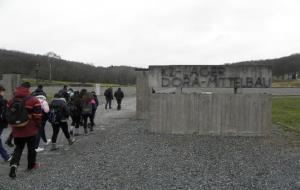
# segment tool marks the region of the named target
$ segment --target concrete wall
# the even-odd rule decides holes
[[[149,117],[149,98],[151,91],[150,87],[149,89],[148,76],[148,71],[140,71],[138,72],[137,73],[136,92],[137,99],[136,108],[136,115],[137,119],[148,119]]]
[[[172,134],[190,134],[209,135],[258,136],[270,134],[272,124],[271,119],[271,108],[272,104],[271,99],[271,95],[265,94],[191,94],[151,94],[149,101],[149,123],[148,130],[152,132]]]
[[[234,88],[235,86],[239,88],[267,88],[271,87],[272,83],[272,72],[271,67],[267,66],[247,65],[181,65],[174,66],[149,66],[149,86],[156,88],[173,88],[171,87],[180,88]]]
[[[5,98],[10,98],[13,94],[13,92],[16,87],[16,86],[20,85],[21,81],[21,75],[19,74],[1,74],[1,78],[0,82],[5,88],[6,89]]]

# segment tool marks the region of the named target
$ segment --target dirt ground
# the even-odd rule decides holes
[[[96,122],[95,132],[86,136],[79,136],[75,144],[70,147],[61,132],[58,141],[60,149],[54,152],[49,151],[50,147],[46,147],[46,151],[38,154],[38,161],[41,165],[41,169],[31,172],[26,172],[26,150],[23,155],[22,161],[15,180],[9,179],[8,174],[9,168],[7,163],[0,163],[0,190],[51,189],[61,189],[168,189],[300,189],[300,150],[299,135],[292,133],[284,133],[275,126],[272,137],[217,137],[186,135],[167,135],[153,134],[145,132],[145,121],[135,120],[136,97],[133,95],[124,99],[123,110],[117,112],[115,102],[113,110],[105,110],[102,104],[98,110]],[[51,128],[48,124],[47,129],[48,139],[51,134]],[[10,131],[6,130],[4,137]]]

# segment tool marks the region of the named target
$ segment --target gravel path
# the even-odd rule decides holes
[[[300,137],[295,134],[282,133],[276,126],[273,135],[267,138],[235,137],[206,137],[190,135],[186,136],[180,135],[163,135],[151,134],[144,132],[145,121],[134,121],[135,107],[135,98],[129,98],[125,100],[124,110],[120,111],[113,110],[105,111],[102,107],[98,114],[96,131],[88,136],[80,136],[73,146],[69,147],[64,138],[60,136],[61,149],[54,153],[46,151],[38,155],[38,159],[42,166],[38,171],[26,172],[24,168],[26,164],[26,156],[23,155],[22,167],[18,170],[18,176],[16,180],[12,180],[7,177],[8,168],[6,164],[0,164],[0,190],[23,189],[41,189],[50,190],[63,189],[67,190],[82,189],[194,189],[300,189],[300,167]]]

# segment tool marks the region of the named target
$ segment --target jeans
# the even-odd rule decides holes
[[[1,137],[3,130],[3,128],[0,128],[0,153],[3,159],[6,161],[9,159],[9,155],[6,150],[5,150],[3,146]]]
[[[56,143],[57,137],[59,133],[60,128],[61,128],[64,134],[67,139],[70,139],[70,136],[68,128],[68,123],[66,122],[61,122],[57,124],[52,124],[53,132],[52,139],[52,143]]]
[[[30,137],[18,137],[14,138],[14,144],[16,145],[11,162],[10,161],[10,166],[15,165],[17,165],[18,166],[20,161],[25,144],[27,144],[28,154],[27,158],[28,160],[28,169],[32,169],[34,166],[36,162],[36,156],[37,154],[35,150],[36,136],[32,136]]]
[[[79,115],[77,116],[73,116],[72,118],[75,128],[79,128],[81,120],[81,116]]]
[[[45,132],[45,127],[47,120],[46,118],[43,118],[41,124],[41,128],[40,126],[39,132],[36,137],[36,148],[38,148],[40,143],[40,139],[42,138],[42,139],[46,144],[47,142],[47,140]]]
[[[87,123],[88,119],[90,119],[92,128],[94,126],[94,122],[93,117],[94,119],[93,115],[84,115],[82,116],[83,118],[83,125],[85,130],[87,127]]]
[[[95,124],[94,121],[96,113],[97,110],[95,109],[93,109],[92,114],[89,118],[92,126],[96,125]]]
[[[8,144],[12,144],[13,138],[13,133],[11,132],[8,137],[6,141]]]
[[[117,110],[121,110],[121,105],[122,99],[117,99],[117,105],[118,103]]]
[[[110,110],[112,107],[111,108],[112,99],[106,99],[106,103],[105,108],[106,110],[108,105]]]

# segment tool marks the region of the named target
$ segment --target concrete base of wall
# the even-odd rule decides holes
[[[137,72],[137,81],[136,88],[137,99],[136,110],[136,118],[139,119],[148,119],[149,115],[149,102],[150,90],[148,82],[148,72],[146,71],[140,71],[142,72]]]
[[[271,95],[267,94],[151,94],[149,98],[149,122],[148,129],[150,132],[171,134],[187,134],[210,135],[239,136],[262,136],[270,134],[272,123],[271,118],[272,102]]]

